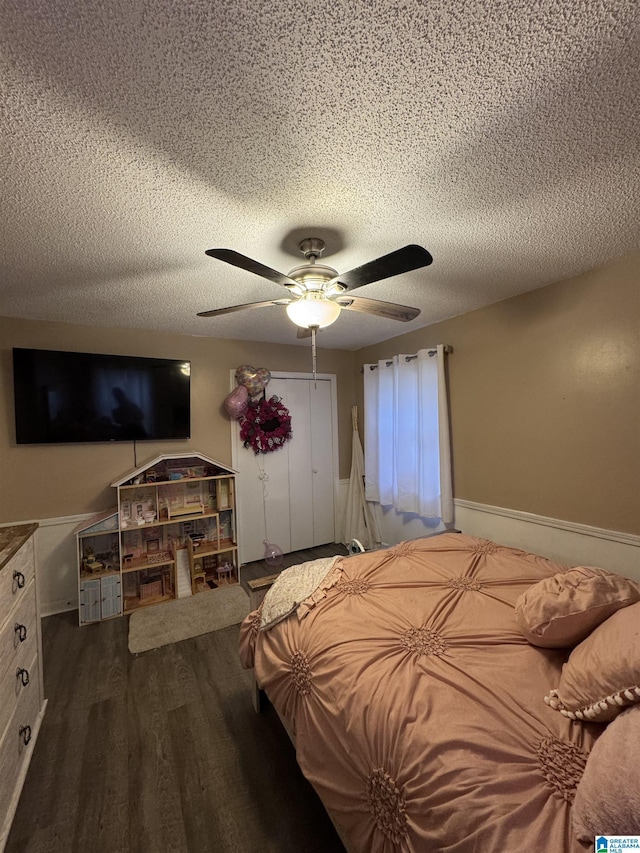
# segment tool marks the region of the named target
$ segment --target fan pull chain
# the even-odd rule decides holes
[[[317,388],[316,373],[316,336],[317,326],[311,326],[312,346],[312,363],[314,384],[314,388]]]
[[[267,524],[266,501],[268,494],[266,482],[269,478],[269,476],[265,469],[261,466],[257,456],[256,457],[256,462],[259,472],[258,477],[262,483],[262,489],[263,507],[264,523],[265,535],[268,539],[267,530]]]
[[[264,559],[268,566],[277,567],[282,563],[283,557],[283,552],[279,545],[270,543],[267,530],[267,510],[266,506],[268,494],[266,483],[269,479],[269,475],[256,457],[256,461],[259,473],[258,476],[262,483],[263,508],[264,520],[264,531],[265,539],[262,541],[265,547],[264,554]]]

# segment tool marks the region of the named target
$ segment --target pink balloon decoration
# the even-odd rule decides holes
[[[247,409],[249,400],[249,391],[244,385],[240,385],[228,394],[224,401],[224,405],[225,409],[231,418],[235,419],[239,419],[243,416]]]
[[[241,365],[236,371],[235,376],[238,384],[247,388],[250,396],[256,396],[261,393],[269,382],[271,377],[270,371],[264,368],[257,369],[250,365]]]

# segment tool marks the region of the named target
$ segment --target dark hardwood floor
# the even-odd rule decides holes
[[[274,710],[268,704],[264,712],[256,715],[251,704],[251,674],[241,668],[237,652],[238,630],[235,626],[135,656],[127,652],[128,620],[125,616],[79,629],[76,610],[43,619],[45,691],[48,705],[5,853],[183,853],[342,853],[343,848],[322,805],[296,764],[294,750]],[[348,552],[339,544],[285,556],[281,568],[321,556]],[[242,568],[243,581],[278,571],[261,561]]]
[[[281,565],[277,566],[269,566],[265,561],[261,560],[246,564],[241,568],[241,578],[243,585],[249,580],[267,576],[278,573],[284,569],[300,563],[324,557],[329,557],[337,554],[348,555],[347,548],[340,544],[333,543],[313,548],[284,554]]]

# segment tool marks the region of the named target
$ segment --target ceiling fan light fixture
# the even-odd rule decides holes
[[[337,320],[343,308],[384,318],[407,322],[416,318],[420,313],[419,309],[374,299],[350,296],[349,292],[361,287],[427,266],[433,262],[431,254],[421,246],[410,244],[375,259],[339,275],[334,268],[316,262],[325,249],[324,241],[319,238],[305,238],[298,246],[308,262],[284,274],[231,249],[217,248],[206,250],[208,256],[254,274],[283,287],[289,292],[287,297],[231,306],[198,313],[200,317],[215,317],[250,308],[285,304],[289,319],[302,329],[310,331],[315,360],[315,334],[318,329],[327,327]],[[298,336],[307,337],[300,332]]]
[[[307,292],[302,298],[287,305],[286,312],[293,323],[305,329],[316,328],[325,328],[337,320],[342,309],[336,302],[327,299],[320,293]]]

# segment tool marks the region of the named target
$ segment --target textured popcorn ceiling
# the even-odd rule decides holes
[[[324,236],[328,245],[323,261],[342,272],[411,242],[425,245],[434,255],[433,266],[363,288],[358,294],[420,307],[422,315],[409,325],[347,311],[320,337],[321,346],[357,348],[570,276],[634,251],[640,244],[640,13],[636,0],[487,0],[319,1],[311,6],[298,0],[7,0],[0,5],[1,159],[2,205],[0,315],[165,330],[188,334],[299,343],[282,307],[269,307],[208,320],[195,317],[197,311],[283,296],[283,288],[204,256],[205,248],[231,247],[285,273],[303,261],[295,242],[305,236]]]

